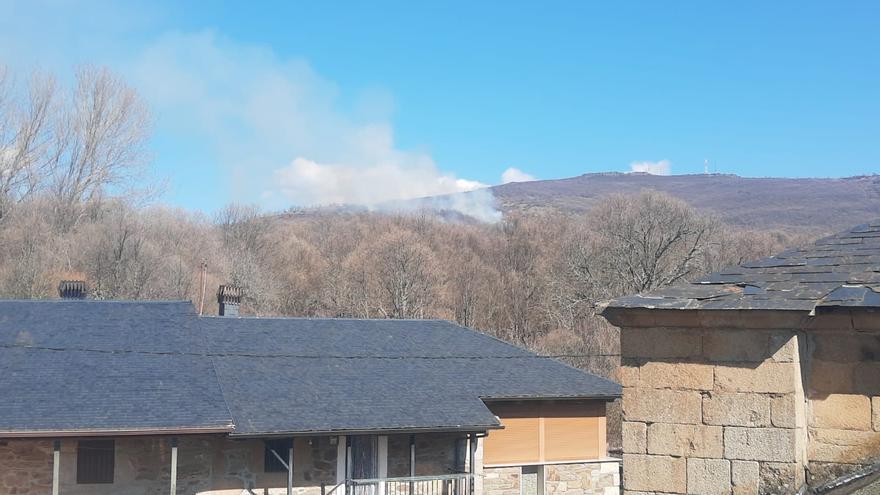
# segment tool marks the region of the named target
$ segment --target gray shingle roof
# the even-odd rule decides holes
[[[731,267],[704,277],[694,282],[660,289],[649,293],[619,298],[610,304],[610,308],[703,309],[760,309],[810,311],[822,312],[837,308],[880,307],[880,219],[817,241],[809,247],[788,250],[773,256]]]
[[[195,316],[189,303],[69,301],[0,301],[0,377],[0,396],[16,398],[0,402],[0,435],[28,431],[135,430],[185,428],[224,428],[234,423],[234,435],[341,431],[491,428],[499,423],[480,399],[517,398],[616,397],[620,392],[619,385],[448,322],[432,320],[365,320],[274,318],[219,318]]]
[[[210,429],[228,429],[232,418],[222,405],[223,399],[209,358],[168,352],[191,349],[189,329],[195,321],[191,303],[47,301],[0,301],[0,398],[0,434],[27,431]]]

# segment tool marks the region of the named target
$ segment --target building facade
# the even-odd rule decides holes
[[[228,317],[199,317],[188,302],[154,302],[60,300],[52,301],[0,301],[0,464],[0,495],[294,494],[307,495],[467,495],[618,494],[620,460],[608,458],[605,437],[605,403],[620,396],[619,385],[447,322],[437,321],[241,318],[234,309],[226,308]],[[234,304],[234,291],[221,291],[222,304]]]

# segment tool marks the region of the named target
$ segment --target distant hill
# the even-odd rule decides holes
[[[794,231],[813,236],[841,231],[857,224],[880,218],[880,175],[860,176],[844,178],[749,178],[726,174],[712,174],[660,176],[643,173],[608,172],[587,174],[570,178],[504,184],[471,192],[384,203],[374,208],[347,205],[325,206],[291,210],[283,216],[291,218],[321,214],[339,214],[372,210],[397,211],[430,210],[447,219],[464,222],[497,220],[504,214],[515,212],[557,212],[563,214],[580,214],[586,212],[605,196],[617,193],[634,194],[646,189],[666,192],[685,201],[699,210],[712,213],[728,225],[765,230],[776,229]]]
[[[827,231],[842,230],[849,226],[880,217],[880,175],[828,179],[814,178],[751,178],[719,174],[659,176],[641,173],[593,173],[570,178],[506,184],[492,187],[498,205],[503,212],[519,211],[552,210],[577,213],[586,211],[605,195],[616,193],[636,193],[644,189],[663,191],[684,200],[696,208],[711,211],[727,224],[758,228],[780,228],[795,227]]]

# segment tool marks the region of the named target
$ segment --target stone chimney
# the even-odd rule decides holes
[[[240,287],[232,285],[220,285],[218,290],[217,297],[219,305],[219,315],[226,317],[238,317],[242,294],[242,290]]]
[[[79,280],[62,280],[59,284],[58,288],[59,296],[63,299],[85,299],[87,294],[87,289],[85,281]]]

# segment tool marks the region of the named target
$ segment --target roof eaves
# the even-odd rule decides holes
[[[444,426],[414,427],[365,428],[357,429],[337,429],[277,431],[230,433],[229,437],[240,438],[263,438],[293,436],[351,435],[381,434],[385,435],[390,434],[423,433],[467,432],[504,429],[500,423],[487,424]]]
[[[226,434],[234,431],[234,427],[231,423],[223,426],[197,427],[138,428],[126,429],[103,429],[97,428],[62,430],[49,429],[45,430],[14,430],[0,431],[0,438],[39,438],[62,437],[124,436],[145,436],[168,435],[215,434]]]

